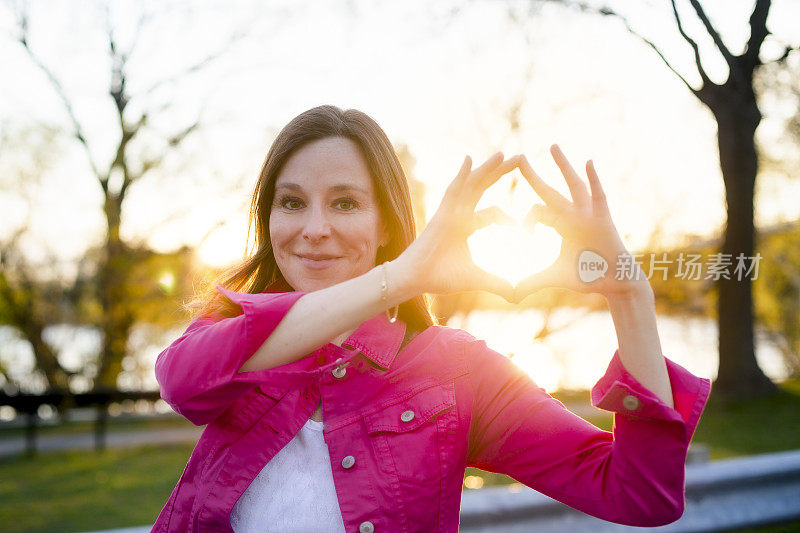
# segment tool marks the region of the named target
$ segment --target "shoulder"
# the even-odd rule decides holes
[[[441,326],[430,326],[431,344],[438,347],[446,354],[450,360],[457,359],[473,374],[478,374],[480,379],[488,379],[493,376],[501,376],[512,377],[516,379],[524,376],[525,372],[520,368],[506,355],[497,351],[489,346],[485,340],[476,337],[466,330]]]
[[[465,330],[438,325],[434,326],[430,326],[422,332],[415,333],[414,336],[419,336],[426,339],[425,343],[440,347],[446,348],[450,351],[457,351],[465,349],[469,343],[477,342],[477,339]]]
[[[463,355],[468,356],[470,352],[479,351],[487,346],[484,340],[477,338],[466,330],[444,326],[430,326],[425,332],[430,335],[431,341],[444,345],[455,351],[463,352]]]
[[[419,334],[419,338],[416,351],[425,352],[428,358],[442,357],[444,362],[451,364],[457,363],[462,367],[470,371],[474,371],[475,367],[480,365],[481,360],[485,361],[487,355],[491,354],[492,350],[487,347],[486,342],[477,338],[465,330],[443,326],[430,326]]]

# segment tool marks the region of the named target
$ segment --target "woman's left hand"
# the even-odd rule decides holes
[[[562,237],[561,251],[555,262],[546,269],[531,276],[518,283],[515,290],[515,300],[519,301],[543,288],[550,287],[568,288],[583,293],[598,292],[607,298],[625,297],[652,290],[644,274],[625,248],[612,220],[603,190],[592,162],[587,162],[586,168],[591,194],[580,177],[556,144],[550,150],[566,181],[572,196],[571,202],[544,182],[535,172],[523,155],[519,167],[523,175],[546,205],[534,204],[526,220],[531,223],[540,222],[555,229]],[[616,272],[619,260],[621,271]]]

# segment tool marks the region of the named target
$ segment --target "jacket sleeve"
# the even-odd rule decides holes
[[[465,354],[470,362],[474,398],[467,465],[508,475],[530,487],[587,514],[616,523],[639,526],[663,525],[677,520],[683,514],[685,465],[688,446],[710,392],[711,380],[696,377],[674,362],[666,358],[675,407],[671,408],[633,378],[623,366],[616,351],[605,374],[591,390],[592,404],[615,413],[612,432],[604,431],[573,414],[536,384],[508,358],[487,347],[485,342],[472,338],[465,344]]]
[[[282,371],[298,366],[293,363],[270,369],[240,373],[239,369],[265,341],[295,302],[306,293],[298,292],[249,294],[233,292],[217,287],[220,291],[242,307],[243,313],[239,316],[217,320],[205,317],[192,321],[182,335],[158,355],[155,365],[155,375],[160,386],[161,396],[177,412],[196,425],[204,425],[212,421],[229,407],[235,399],[258,384],[270,384],[279,379]]]

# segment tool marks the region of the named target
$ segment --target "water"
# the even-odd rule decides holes
[[[583,310],[561,308],[551,312],[550,328],[559,330],[541,340],[532,340],[544,321],[544,312],[536,310],[526,310],[514,313],[503,311],[474,311],[466,317],[456,315],[447,325],[465,329],[478,338],[485,340],[490,348],[507,355],[512,355],[512,361],[529,374],[536,383],[550,392],[560,389],[588,389],[601,377],[618,346],[614,324],[608,311],[587,312]],[[658,316],[657,321],[663,354],[696,375],[712,379],[716,377],[718,365],[717,323],[710,319],[686,318]],[[779,351],[766,340],[757,336],[756,348],[758,364],[771,379],[778,380],[786,378],[786,371]]]
[[[562,308],[551,312],[550,327],[558,330],[542,340],[532,340],[543,321],[544,313],[537,310],[524,310],[517,312],[489,310],[472,312],[466,317],[456,314],[447,325],[467,330],[477,338],[485,340],[490,348],[512,357],[512,361],[529,374],[538,385],[551,392],[560,388],[575,389],[588,389],[602,376],[617,346],[616,333],[609,313]],[[714,379],[718,364],[716,323],[709,319],[658,316],[658,329],[664,355],[701,377]],[[128,346],[137,354],[125,358],[118,385],[127,389],[154,389],[158,387],[154,374],[154,363],[161,350],[181,334],[185,327],[179,327],[165,333],[148,326],[135,329]],[[46,333],[47,341],[62,348],[61,362],[67,368],[76,369],[91,363],[100,345],[100,333],[87,327],[62,326],[49,327]],[[29,374],[34,365],[30,346],[18,336],[11,327],[0,327],[0,361],[13,377],[20,381],[26,391],[37,392],[44,390],[44,377]],[[766,374],[775,381],[787,377],[780,353],[765,339],[757,337],[757,361]],[[89,378],[77,376],[73,383],[77,391],[87,389],[90,383]]]

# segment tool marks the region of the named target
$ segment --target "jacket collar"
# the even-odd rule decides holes
[[[405,336],[406,325],[401,319],[391,324],[385,312],[381,312],[363,322],[342,344],[343,348],[349,347],[357,350],[368,359],[383,369],[389,369],[400,349]],[[294,292],[293,288],[280,277],[265,289],[264,293]],[[241,293],[229,290],[217,285],[218,290],[235,302],[247,300],[254,295],[250,293]]]
[[[401,320],[391,323],[385,313],[382,312],[364,321],[342,344],[343,347],[351,347],[356,349],[368,359],[383,369],[389,369],[400,349],[405,336],[406,324]]]

